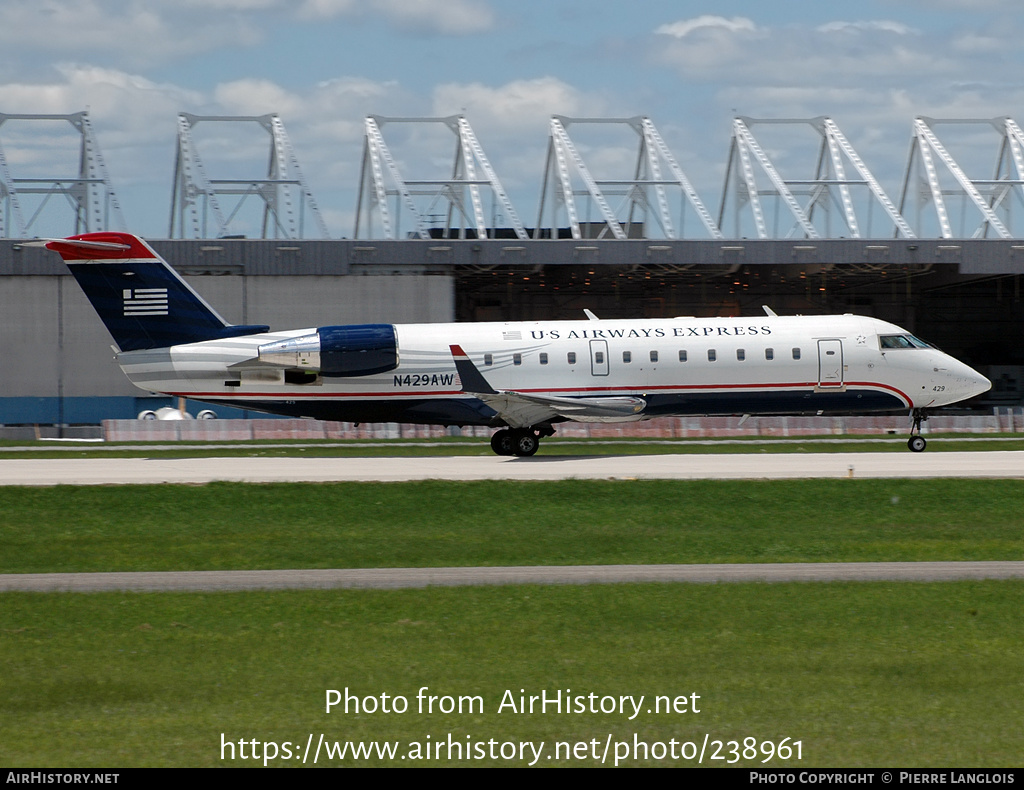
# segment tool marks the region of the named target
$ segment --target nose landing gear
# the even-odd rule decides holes
[[[912,414],[913,420],[910,437],[907,443],[909,449],[913,452],[921,452],[925,450],[927,443],[925,439],[921,434],[922,423],[929,418],[923,409],[913,409]]]

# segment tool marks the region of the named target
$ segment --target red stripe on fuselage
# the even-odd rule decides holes
[[[657,392],[668,394],[671,390],[682,394],[689,391],[732,390],[744,390],[814,389],[819,386],[815,381],[795,383],[724,384],[665,385],[647,387],[586,387],[510,390],[526,394],[551,395],[569,393],[585,393],[590,396],[603,393],[627,393],[635,395]],[[182,397],[205,398],[221,398],[318,399],[389,398],[468,396],[462,390],[442,391],[428,391],[406,390],[399,391],[354,393],[350,392],[290,393],[272,392],[174,392],[169,394]],[[910,397],[892,385],[876,382],[846,382],[846,387],[888,390],[904,401],[909,408],[912,404]]]

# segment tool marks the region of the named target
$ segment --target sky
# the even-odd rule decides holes
[[[153,238],[168,237],[178,115],[280,115],[332,237],[353,236],[366,115],[432,117],[465,114],[526,225],[536,223],[550,116],[607,117],[649,116],[714,214],[722,196],[733,116],[762,118],[833,117],[894,200],[898,194],[915,116],[961,118],[1020,117],[1024,100],[1024,11],[1019,0],[863,0],[856,4],[826,0],[719,0],[715,4],[685,0],[295,0],[38,0],[0,3],[0,114],[88,112],[129,230]],[[73,173],[77,159],[76,139],[59,124],[9,121],[0,127],[0,140],[12,178]],[[265,176],[269,139],[260,128],[196,127],[197,144],[211,178]],[[449,176],[455,139],[442,128],[390,126],[384,134],[407,180]],[[597,177],[630,177],[637,137],[622,128],[574,127],[570,132]],[[814,131],[785,126],[755,130],[770,156],[793,177],[814,167]],[[973,177],[991,177],[999,138],[990,127],[944,127],[943,139]],[[33,235],[66,235],[65,218],[50,203],[33,227]],[[234,232],[254,234],[253,218],[240,212]]]

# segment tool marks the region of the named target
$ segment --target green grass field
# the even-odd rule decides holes
[[[1024,558],[1021,506],[1024,501],[1024,481],[972,480],[689,481],[568,481],[554,482],[448,482],[299,484],[171,486],[0,487],[0,572],[174,570],[566,564],[940,560],[995,560]]]
[[[319,764],[413,765],[417,743],[544,744],[540,765],[599,765],[604,744],[722,743],[716,765],[729,764],[733,740],[742,765],[757,765],[765,757],[743,758],[743,741],[800,743],[802,759],[767,761],[774,767],[1014,766],[1024,751],[1022,581],[941,583],[524,586],[390,591],[318,591],[186,594],[0,594],[0,765],[34,767],[263,765],[240,757],[289,743],[269,765],[299,765],[306,741],[397,743],[395,758],[321,758]],[[670,562],[1023,559],[1022,481],[567,481],[559,483],[456,483],[0,488],[0,572]],[[641,714],[497,711],[507,690],[517,699],[569,689],[573,695],[646,696]],[[405,714],[324,712],[326,690],[348,688],[356,696],[402,695],[411,703]],[[433,696],[480,697],[482,711],[418,713],[415,695],[424,685]],[[700,695],[700,713],[646,713],[653,697]],[[533,758],[452,759],[446,750],[429,765],[528,765]],[[657,759],[628,755],[623,765],[689,765],[686,760]],[[589,756],[576,761],[565,753],[578,743]]]
[[[551,756],[559,743],[648,743],[723,741],[723,759],[704,764],[728,765],[728,741],[801,742],[802,759],[766,763],[774,767],[1018,766],[1023,747],[1024,679],[1019,660],[1024,629],[1019,606],[1024,585],[1017,582],[931,584],[631,585],[210,594],[84,595],[4,594],[0,643],[0,765],[85,767],[263,765],[243,758],[237,741],[259,741],[257,756],[269,751],[264,742],[302,744],[323,734],[329,742],[395,742],[395,759],[320,759],[319,764],[414,764],[400,757],[427,740],[542,744]],[[576,695],[645,695],[640,714],[545,712],[498,711],[507,690],[516,698],[561,690]],[[406,714],[324,712],[327,689],[347,690],[356,697],[404,696],[410,704]],[[418,713],[416,694],[424,686],[429,696],[480,697],[482,708],[460,713]],[[700,712],[649,713],[654,696],[693,696]],[[528,764],[532,759],[452,759],[444,751],[431,765]],[[585,745],[586,760],[541,758],[540,765],[601,765]],[[640,754],[625,765],[689,764]],[[222,761],[222,740],[236,744],[235,759]],[[279,758],[269,765],[302,765],[301,760]]]

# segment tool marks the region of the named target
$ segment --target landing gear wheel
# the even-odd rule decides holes
[[[492,435],[490,442],[493,452],[498,455],[505,456],[510,456],[514,454],[514,441],[512,431],[508,429],[501,429]]]
[[[922,409],[914,409],[912,412],[912,422],[911,435],[908,441],[908,448],[913,452],[922,452],[926,447],[927,442],[921,434],[922,425],[928,418],[927,413]]]
[[[528,457],[534,455],[539,448],[539,437],[531,430],[526,430],[522,431],[516,431],[514,439],[514,455],[521,457]]]

